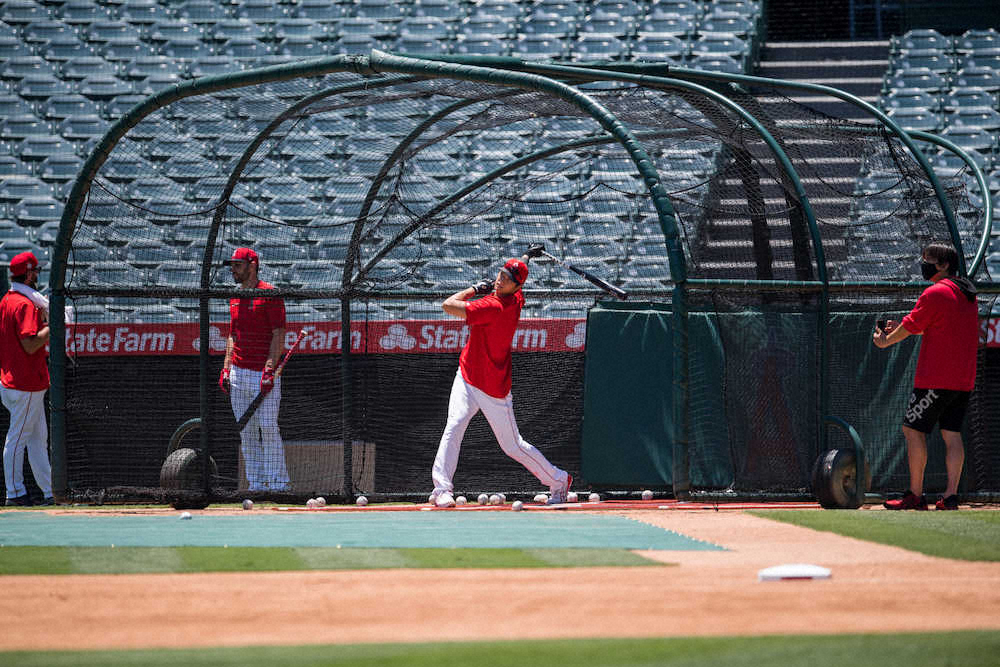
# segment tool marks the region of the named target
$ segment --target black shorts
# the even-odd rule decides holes
[[[914,388],[911,394],[908,407],[903,420],[903,424],[918,431],[928,434],[932,431],[935,424],[939,424],[941,429],[960,432],[971,392],[954,390],[928,389]]]

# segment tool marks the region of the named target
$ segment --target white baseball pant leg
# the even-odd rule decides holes
[[[453,492],[453,477],[457,466],[462,440],[469,422],[478,411],[482,410],[501,448],[508,456],[521,464],[543,484],[551,488],[565,484],[568,474],[550,463],[540,451],[521,437],[515,420],[511,393],[504,398],[495,398],[467,383],[458,370],[450,396],[447,423],[439,445],[432,471],[434,493]]]
[[[6,493],[8,499],[19,497],[28,493],[23,478],[24,455],[26,450],[35,480],[46,498],[52,497],[51,470],[48,454],[47,433],[44,405],[45,390],[30,392],[0,386],[0,396],[3,404],[10,413],[10,424],[3,451],[3,458]]]
[[[258,408],[241,433],[241,447],[244,460],[248,489],[252,491],[289,491],[289,482],[282,441],[278,425],[281,391],[281,378],[276,376],[274,387]],[[230,397],[234,416],[239,420],[260,391],[260,380],[262,372],[232,366],[230,376]]]

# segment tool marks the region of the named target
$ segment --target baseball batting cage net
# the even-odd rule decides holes
[[[655,75],[510,62],[446,63],[374,53],[370,56],[343,56],[192,82],[160,94],[133,110],[109,132],[85,166],[68,204],[54,258],[54,316],[62,300],[74,310],[53,350],[53,454],[57,485],[75,499],[175,498],[183,491],[205,498],[425,497],[467,326],[440,309],[444,298],[486,277],[533,244],[629,292],[629,300],[669,304],[680,345],[661,354],[674,356],[676,443],[672,478],[663,478],[662,489],[801,494],[826,435],[824,416],[835,413],[868,433],[885,462],[881,483],[890,488],[900,472],[897,413],[862,391],[855,357],[867,356],[874,319],[906,313],[918,291],[885,287],[915,281],[922,243],[954,239],[971,263],[983,229],[983,213],[970,199],[970,175],[963,171],[934,181],[903,139],[878,122],[854,123],[824,116],[761,81],[745,86],[659,71]],[[520,433],[583,486],[596,485],[580,473],[588,309],[611,297],[557,263],[541,257],[531,261],[524,309],[513,343],[513,397]],[[257,448],[217,383],[229,330],[231,297],[281,297],[286,310],[286,350],[304,333],[280,377],[279,447]],[[540,483],[501,452],[484,418],[476,416],[463,441],[455,492],[536,493]],[[222,262],[247,245],[260,256],[260,278],[277,288],[268,294],[240,289]],[[842,171],[826,173],[815,165],[833,151]],[[263,487],[247,481],[247,466],[269,471]],[[830,291],[831,281],[859,281],[863,286]],[[775,97],[794,122],[774,120]],[[900,353],[900,374],[913,361]]]

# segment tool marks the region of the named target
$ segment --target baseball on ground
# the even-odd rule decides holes
[[[318,507],[325,507],[327,503],[324,497],[317,497],[316,499],[316,503]]]
[[[534,502],[543,504],[548,501],[548,497],[545,493],[536,494],[534,498]]]
[[[477,499],[478,504],[483,505],[487,505],[489,502],[489,497],[488,495],[484,493],[480,493]]]
[[[455,498],[455,502],[456,506],[462,506],[467,504],[467,498],[464,496],[458,496]]]
[[[306,503],[306,507],[312,509],[317,507],[317,503],[315,499],[313,498],[309,498]]]
[[[574,492],[571,491],[567,493],[567,502],[573,503],[578,502],[579,498],[578,497],[578,493]]]
[[[502,504],[500,496],[497,494],[491,494],[488,499],[489,504],[496,506]]]
[[[653,499],[653,492],[647,489],[642,491],[642,499],[647,501]]]
[[[522,501],[518,500],[517,500],[512,503],[511,509],[514,511],[522,511],[523,507],[523,505]]]
[[[242,503],[242,506],[244,510],[252,510],[254,505],[253,501],[249,499],[244,499]]]
[[[368,500],[363,494],[356,499],[356,505],[362,507],[367,505],[368,504]]]
[[[188,520],[192,519],[192,516],[190,512],[184,511],[179,515],[179,519],[184,520]]]
[[[600,502],[601,498],[599,494],[597,493],[590,493],[588,498],[589,502]]]

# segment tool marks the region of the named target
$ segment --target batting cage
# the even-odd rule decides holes
[[[677,493],[806,494],[816,456],[848,435],[848,448],[864,443],[877,490],[899,487],[903,452],[898,424],[915,358],[913,345],[877,355],[869,342],[874,320],[906,313],[919,292],[919,249],[930,240],[948,240],[961,250],[964,272],[977,270],[990,217],[974,162],[958,173],[935,176],[915,141],[872,108],[865,123],[828,117],[792,97],[786,84],[762,79],[640,65],[589,68],[480,57],[457,63],[372,52],[370,56],[340,56],[187,82],[149,98],[115,124],[84,166],[66,207],[53,259],[52,432],[55,484],[65,498],[193,498],[193,502],[242,497],[425,497],[467,326],[441,309],[445,297],[497,272],[504,261],[541,242],[552,257],[531,261],[524,308],[513,342],[513,404],[521,434],[581,485],[617,489],[650,486]],[[223,393],[218,382],[230,328],[231,298],[284,304],[286,364],[268,401]],[[476,417],[463,442],[455,492],[535,493],[540,483],[501,452],[484,418]],[[969,491],[997,489],[993,450],[988,419],[972,418]],[[253,248],[269,290],[243,290],[223,263],[240,247]],[[813,157],[837,152],[844,173],[821,173]],[[796,120],[779,124],[772,117],[776,98]],[[222,136],[199,136],[198,126],[233,128]]]

